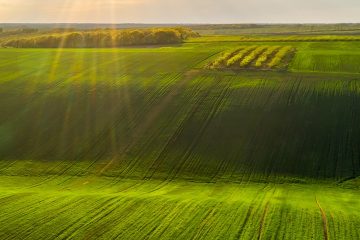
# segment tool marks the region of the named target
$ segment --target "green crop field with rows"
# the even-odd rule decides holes
[[[357,36],[207,36],[187,40],[180,45],[103,49],[46,49],[0,48],[0,239],[302,239],[360,239],[360,42]]]

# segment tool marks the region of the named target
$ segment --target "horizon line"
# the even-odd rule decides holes
[[[266,22],[251,22],[235,23],[237,22],[231,23],[178,23],[153,23],[131,22],[121,22],[117,23],[97,22],[0,22],[0,24],[89,24],[110,25],[131,24],[152,25],[247,25],[251,24],[256,25],[272,25],[276,24],[281,25],[304,24],[309,24],[307,25],[314,24],[324,25],[335,24],[360,24],[360,22]]]

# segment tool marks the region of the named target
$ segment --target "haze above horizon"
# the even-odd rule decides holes
[[[228,23],[353,23],[360,22],[360,1],[354,0],[342,0],[341,2],[336,0],[282,0],[225,0],[221,1],[207,0],[185,0],[181,1],[167,0],[92,0],[91,2],[84,0],[52,0],[51,2],[44,0],[0,0],[0,22],[5,23],[119,23],[213,23],[225,24]]]

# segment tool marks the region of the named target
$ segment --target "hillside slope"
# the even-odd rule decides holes
[[[94,174],[138,178],[163,178],[167,179],[186,178],[208,181],[272,180],[302,177],[320,179],[329,178],[339,180],[358,176],[360,169],[359,155],[360,149],[358,120],[360,116],[359,74],[284,73],[251,71],[240,74],[230,72],[202,70],[198,67],[224,49],[215,45],[204,48],[196,44],[189,44],[179,48],[108,50],[22,50],[2,49],[0,57],[1,87],[0,114],[0,154],[1,164],[12,166],[0,170],[2,174],[76,174],[79,168],[83,174]]]
[[[218,36],[214,39],[201,38],[177,47],[112,49],[0,49],[0,239],[165,239],[359,239],[360,177],[360,73],[359,69],[360,47],[358,42],[239,42]],[[239,57],[233,64],[241,64],[241,59],[247,59],[247,68],[208,68],[209,64],[222,57],[228,50],[243,49],[249,46],[281,49],[284,45],[296,50],[280,68],[252,68],[261,56]],[[267,58],[260,61],[263,66],[276,55],[267,51]]]

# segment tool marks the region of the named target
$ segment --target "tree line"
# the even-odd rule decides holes
[[[105,30],[85,31],[65,32],[59,33],[43,34],[35,36],[25,36],[9,40],[2,45],[6,47],[25,48],[106,48],[127,46],[142,45],[173,44],[180,43],[190,37],[195,37],[199,36],[198,33],[186,28],[156,28],[152,29],[144,29],[122,30]]]

